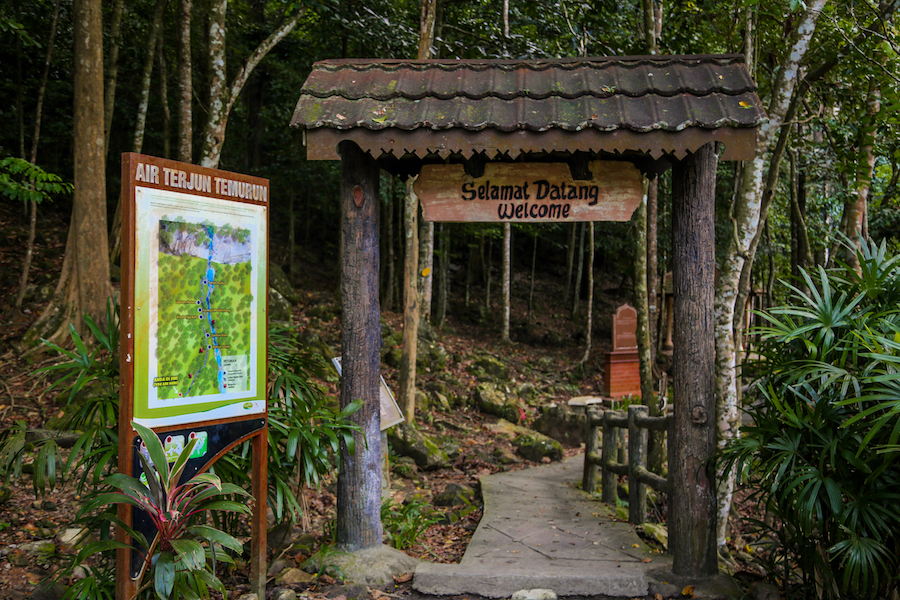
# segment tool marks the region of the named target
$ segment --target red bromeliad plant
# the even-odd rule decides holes
[[[225,553],[216,553],[216,545],[241,553],[241,543],[234,537],[214,527],[198,523],[199,518],[211,511],[223,511],[250,514],[250,509],[244,504],[221,497],[234,494],[248,496],[247,492],[237,485],[222,482],[217,476],[209,473],[198,474],[186,482],[178,484],[196,440],[191,440],[170,467],[162,443],[153,431],[136,423],[132,424],[143,440],[148,453],[138,453],[147,482],[119,473],[106,479],[107,485],[121,491],[98,494],[80,510],[79,517],[99,507],[122,503],[128,504],[147,513],[157,530],[157,534],[149,544],[144,536],[128,527],[110,515],[109,519],[124,528],[143,550],[144,563],[137,579],[141,582],[139,593],[152,589],[157,598],[207,598],[211,587],[225,595],[224,586],[215,574],[216,559],[231,561]],[[86,545],[76,559],[76,564],[96,552],[131,546],[113,540],[105,540]],[[152,572],[152,579],[144,581],[148,572]]]

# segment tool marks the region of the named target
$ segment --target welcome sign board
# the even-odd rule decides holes
[[[593,161],[589,163],[591,178],[587,180],[575,180],[566,163],[489,163],[485,165],[484,176],[476,178],[466,175],[463,165],[424,165],[414,185],[414,190],[421,202],[424,220],[439,222],[505,222],[629,221],[643,194],[640,171],[630,162]]]

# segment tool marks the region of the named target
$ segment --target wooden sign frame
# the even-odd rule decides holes
[[[251,491],[255,501],[252,514],[251,587],[260,597],[264,596],[266,567],[267,441],[268,254],[269,180],[133,153],[122,155],[122,261],[119,444],[119,472],[138,477],[141,469],[135,455],[141,442],[131,425],[133,419],[151,428],[161,439],[173,462],[190,436],[202,439],[189,460],[183,480],[210,467],[222,454],[246,440],[251,440],[253,461]],[[116,598],[131,599],[137,588],[134,553],[118,550]],[[140,529],[146,520],[129,506],[119,505],[119,519]],[[128,544],[130,538],[119,528],[116,538]]]

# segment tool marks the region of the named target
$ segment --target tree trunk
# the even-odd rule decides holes
[[[651,181],[644,178],[645,195],[634,214],[633,223],[635,253],[634,258],[634,273],[635,283],[633,297],[637,314],[636,339],[638,347],[640,384],[642,404],[648,406],[650,416],[659,416],[660,408],[654,397],[655,388],[652,369],[652,360],[653,342],[651,336],[651,314],[648,300],[656,297],[649,292],[650,282],[655,282],[655,277],[648,276],[647,253],[641,250],[649,247],[648,237],[647,208]],[[648,462],[648,469],[660,473],[665,460],[663,453],[664,447],[663,432],[653,431],[650,436]]]
[[[653,399],[654,386],[652,378],[651,361],[651,345],[649,331],[648,279],[647,272],[647,198],[648,180],[644,179],[644,189],[645,193],[633,216],[634,266],[634,278],[633,301],[635,305],[637,316],[636,338],[638,346],[641,397],[644,404],[650,406],[656,405]]]
[[[443,327],[445,323],[449,297],[449,267],[451,255],[451,239],[448,224],[444,223],[438,225],[438,237],[440,254],[439,259],[439,265],[437,278],[438,282],[438,290],[436,308],[436,312],[434,320],[438,327]]]
[[[121,32],[121,23],[124,4],[124,0],[114,0],[110,23],[109,40],[109,54],[106,67],[107,73],[105,84],[104,109],[104,145],[108,153],[109,141],[114,108],[117,79]],[[151,57],[152,55],[152,44],[151,46]]]
[[[137,153],[142,152],[145,131],[146,117],[148,109],[153,65],[157,47],[157,43],[167,0],[157,0],[147,40],[147,51],[143,66],[141,81],[141,91],[133,138],[132,152]],[[122,205],[123,199],[120,193],[116,207],[110,232],[110,250],[109,261],[112,265],[118,260],[121,249],[121,234]]]
[[[593,290],[594,249],[594,222],[588,222],[589,234],[589,252],[587,273],[588,291],[588,299],[587,314],[585,334],[585,352],[580,362],[584,365],[589,360],[590,356],[592,337]]]
[[[289,231],[288,234],[288,271],[292,283],[297,280],[298,274],[296,263],[296,239],[295,230],[296,226],[295,207],[295,200],[296,192],[292,189],[288,204],[289,211],[288,220]]]
[[[527,320],[529,327],[531,326],[534,307],[534,292],[535,284],[536,264],[538,241],[538,235],[535,234],[533,242],[533,251],[529,293],[528,308],[527,314],[528,314]]]
[[[660,311],[659,303],[658,244],[658,203],[659,175],[648,181],[647,198],[647,236],[646,245],[647,267],[647,287],[650,351],[651,377],[656,364],[656,351],[659,346],[657,322],[658,323]],[[651,406],[650,411],[651,416],[658,416],[658,410]],[[649,458],[652,464],[654,457],[652,452]],[[657,432],[651,432],[652,440]]]
[[[768,121],[760,125],[755,158],[744,165],[738,194],[733,203],[730,217],[733,235],[729,236],[726,251],[721,264],[715,298],[716,326],[716,417],[718,421],[719,447],[723,446],[738,433],[739,422],[737,365],[736,328],[742,318],[743,309],[739,302],[740,283],[745,263],[752,260],[752,250],[765,220],[763,188],[766,160],[787,113],[798,77],[799,63],[804,57],[815,29],[816,21],[827,0],[812,0],[800,16],[791,45],[773,83],[771,101],[767,111]],[[720,486],[718,492],[718,544],[723,547],[734,484],[734,472],[720,475]]]
[[[399,379],[399,393],[407,424],[413,424],[415,419],[416,367],[419,309],[417,283],[418,251],[418,199],[413,190],[414,178],[408,178],[406,185],[404,208],[405,255],[403,278],[404,300],[404,320],[403,341]]]
[[[420,219],[419,226],[419,259],[417,279],[417,287],[420,298],[420,319],[430,322],[433,281],[434,245],[434,223]]]
[[[467,243],[468,251],[468,266],[466,270],[465,304],[466,309],[470,306],[471,300],[471,290],[474,274],[474,265],[476,253],[476,247],[471,243]]]
[[[867,204],[875,161],[874,150],[877,114],[880,110],[880,91],[877,81],[874,77],[870,80],[867,97],[866,108],[866,117],[860,132],[859,147],[856,169],[855,196],[852,201],[847,204],[845,209],[847,214],[845,234],[851,241],[853,248],[845,250],[844,257],[847,264],[858,271],[860,267],[856,252],[860,247],[867,231]]]
[[[483,239],[486,244],[487,255],[485,261],[483,261],[484,266],[485,286],[485,314],[490,314],[491,310],[491,302],[492,258],[492,238],[486,235]]]
[[[433,55],[433,46],[437,8],[437,4],[436,0],[421,0],[421,7],[419,29],[419,42],[417,54],[417,60],[423,60],[430,59]]]
[[[383,220],[385,230],[384,245],[387,249],[385,264],[384,282],[382,298],[382,303],[385,309],[391,311],[395,310],[394,300],[395,292],[394,288],[395,280],[395,269],[394,210],[393,180],[389,180],[387,198],[387,202],[383,204],[384,216]]]
[[[675,351],[678,358],[674,364],[674,437],[670,442],[670,510],[669,514],[670,552],[674,557],[673,570],[675,574],[693,577],[711,576],[718,572],[716,545],[716,502],[715,471],[711,459],[715,450],[715,360],[713,306],[715,255],[714,231],[715,181],[717,160],[714,143],[709,143],[677,165],[673,175],[672,227],[673,247],[673,289],[675,300]]]
[[[244,61],[232,81],[230,88],[226,83],[225,58],[226,54],[225,39],[225,19],[227,0],[217,0],[213,5],[210,18],[210,92],[209,111],[203,137],[200,165],[205,167],[217,168],[224,143],[228,117],[232,108],[256,66],[275,46],[295,28],[305,10],[299,9],[281,23]]]
[[[582,222],[578,244],[578,254],[575,279],[573,291],[573,300],[571,316],[573,320],[577,317],[580,302],[581,282],[584,258],[584,240],[585,226]]]
[[[502,279],[502,312],[501,343],[510,343],[510,298],[511,276],[511,223],[505,222],[503,225],[503,253],[502,266],[503,270]]]
[[[15,36],[16,64],[16,110],[17,130],[19,146],[19,155],[22,159],[26,159],[25,140],[24,94],[23,90],[24,82],[22,60],[22,40],[21,36]],[[22,3],[18,1],[15,5],[16,21],[21,22],[21,15]]]
[[[36,165],[37,152],[39,141],[42,116],[42,108],[56,36],[60,3],[60,0],[56,0],[54,8],[41,81],[39,87],[35,112],[35,124],[31,147],[30,162]],[[34,242],[36,234],[37,208],[37,201],[31,201],[29,208],[29,226],[25,257],[24,256],[18,292],[15,301],[15,309],[17,313],[21,310],[27,288],[31,263],[33,258]],[[18,92],[21,93],[21,85]]]
[[[178,161],[192,163],[192,91],[191,34],[192,0],[179,0],[177,24],[178,36],[178,64],[176,69],[178,90]]]
[[[351,142],[341,142],[341,171],[342,350],[341,408],[358,399],[363,401],[362,408],[349,418],[362,428],[355,435],[356,454],[350,454],[345,445],[341,446],[341,465],[337,488],[337,545],[343,551],[353,551],[381,546],[383,532],[380,518],[382,462],[380,427],[380,364],[381,332],[378,296],[379,172],[375,161]]]
[[[63,268],[56,294],[26,335],[25,343],[34,342],[39,337],[61,342],[68,334],[68,326],[71,322],[79,332],[84,331],[83,316],[88,313],[101,327],[105,326],[106,301],[112,295],[107,249],[106,207],[103,95],[102,6],[101,0],[75,0],[73,4],[74,60],[74,99],[73,122],[74,146],[74,188],[73,209]]]
[[[572,288],[572,279],[574,263],[574,259],[576,246],[576,236],[578,223],[573,222],[570,227],[569,242],[567,251],[566,274],[566,278],[564,299],[564,303],[568,305]]]
[[[163,117],[163,158],[171,158],[171,114],[168,100],[167,79],[167,66],[163,49],[162,36],[157,39],[157,49],[156,49],[159,66],[160,98]]]

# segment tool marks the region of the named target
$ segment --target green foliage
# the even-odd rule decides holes
[[[49,387],[59,389],[71,410],[61,427],[61,431],[79,431],[80,435],[64,462],[57,443],[54,438],[39,440],[32,443],[26,441],[26,426],[24,422],[18,422],[0,433],[0,477],[4,482],[18,479],[22,472],[23,460],[27,454],[34,453],[33,487],[36,494],[44,494],[55,486],[60,470],[66,473],[79,472],[76,491],[83,494],[86,482],[90,481],[90,488],[96,487],[105,475],[111,474],[117,463],[118,438],[119,370],[118,357],[119,335],[119,313],[117,301],[110,299],[107,303],[105,326],[101,328],[89,315],[85,315],[85,321],[90,331],[92,340],[86,341],[70,324],[71,351],[45,340],[46,345],[65,359],[60,362],[40,369],[38,373],[55,375],[59,378]]]
[[[441,520],[441,516],[433,511],[427,503],[412,501],[399,504],[388,498],[381,506],[381,519],[386,537],[390,545],[398,549],[402,550],[412,546],[429,526]]]
[[[803,274],[803,287],[791,286],[791,303],[759,314],[768,323],[756,332],[760,337],[759,360],[747,366],[749,375],[757,379],[758,400],[749,410],[754,422],[723,452],[723,461],[737,464],[743,480],[778,520],[765,539],[776,555],[783,557],[779,571],[786,583],[799,575],[808,593],[821,598],[859,598],[888,597],[900,591],[900,493],[900,453],[897,446],[900,430],[900,257],[889,256],[884,245],[870,244],[857,251],[861,272],[846,267]],[[796,564],[797,573],[787,571]]]
[[[237,524],[235,516],[245,511],[231,501],[204,502],[215,495],[245,496],[252,470],[249,441],[216,462],[212,474],[195,477],[187,487],[173,485],[184,465],[181,460],[170,469],[151,448],[151,463],[165,465],[154,478],[149,475],[147,492],[131,478],[114,472],[118,458],[119,344],[119,315],[117,302],[109,300],[103,328],[86,315],[90,338],[83,337],[71,327],[72,350],[45,341],[63,360],[41,370],[58,378],[52,385],[73,409],[60,429],[82,432],[64,463],[55,439],[26,442],[26,424],[20,421],[0,433],[0,476],[6,481],[20,477],[26,457],[33,455],[35,494],[43,494],[57,483],[61,473],[78,473],[77,490],[87,501],[80,520],[91,531],[100,532],[101,539],[88,547],[91,554],[114,550],[119,543],[108,538],[110,523],[120,524],[113,512],[94,514],[93,509],[108,503],[125,502],[148,509],[159,522],[162,537],[151,544],[142,541],[147,556],[159,555],[152,567],[156,592],[192,598],[207,588],[219,589],[207,571],[197,546],[205,539],[240,553],[240,547],[207,526],[185,521],[189,513],[222,507],[211,515],[215,524],[233,532]],[[362,405],[358,400],[340,410],[311,379],[331,372],[321,358],[304,350],[293,328],[280,327],[270,330],[268,409],[268,501],[278,520],[293,519],[301,512],[298,496],[306,486],[319,486],[323,475],[334,470],[339,463],[342,445],[352,454],[356,448],[353,435],[361,429],[347,419]],[[101,565],[69,591],[68,598],[110,598],[114,580]],[[117,488],[119,492],[99,491],[104,483]],[[81,553],[69,567],[69,571],[87,556]],[[212,554],[207,545],[207,560],[228,558]],[[178,514],[175,520],[165,514],[174,509]],[[152,473],[153,466],[145,463],[144,473]],[[190,449],[183,450],[181,457],[190,456]],[[156,437],[140,432],[146,440]]]
[[[59,176],[45,171],[38,166],[23,159],[8,157],[0,160],[0,194],[14,200],[20,200],[24,202],[35,202],[40,203],[45,200],[50,200],[53,195],[71,193],[75,187],[71,184],[63,182]]]
[[[241,553],[241,543],[236,538],[214,527],[200,523],[198,517],[213,510],[249,514],[250,510],[245,504],[222,499],[223,495],[250,496],[241,487],[230,483],[224,483],[212,473],[197,474],[185,483],[178,483],[197,439],[191,439],[170,468],[163,445],[153,431],[136,423],[132,423],[147,448],[147,456],[142,452],[138,454],[147,483],[117,472],[105,480],[106,485],[119,491],[100,493],[89,499],[77,514],[81,517],[99,508],[125,503],[139,509],[149,515],[158,533],[149,544],[143,535],[127,527],[128,534],[143,548],[144,562],[138,578],[142,589],[151,589],[157,598],[207,598],[212,588],[226,596],[225,587],[215,574],[216,560],[229,560],[226,554],[216,552],[216,545]],[[112,539],[88,543],[78,554],[74,562],[79,563],[94,554],[118,548],[131,548],[126,544]],[[116,519],[117,525],[124,525]]]
[[[298,497],[304,487],[320,485],[322,475],[339,468],[341,444],[345,444],[349,453],[355,453],[354,432],[361,431],[358,426],[349,421],[349,417],[362,406],[358,399],[341,410],[326,398],[321,388],[312,382],[315,376],[322,377],[330,370],[319,356],[303,350],[293,327],[275,326],[269,330],[269,369],[272,377],[268,391],[268,460],[269,490],[268,501],[277,521],[294,520],[302,512]],[[249,445],[245,444],[239,451],[223,458],[215,465],[216,472],[227,475],[228,480],[249,483],[250,463]]]

